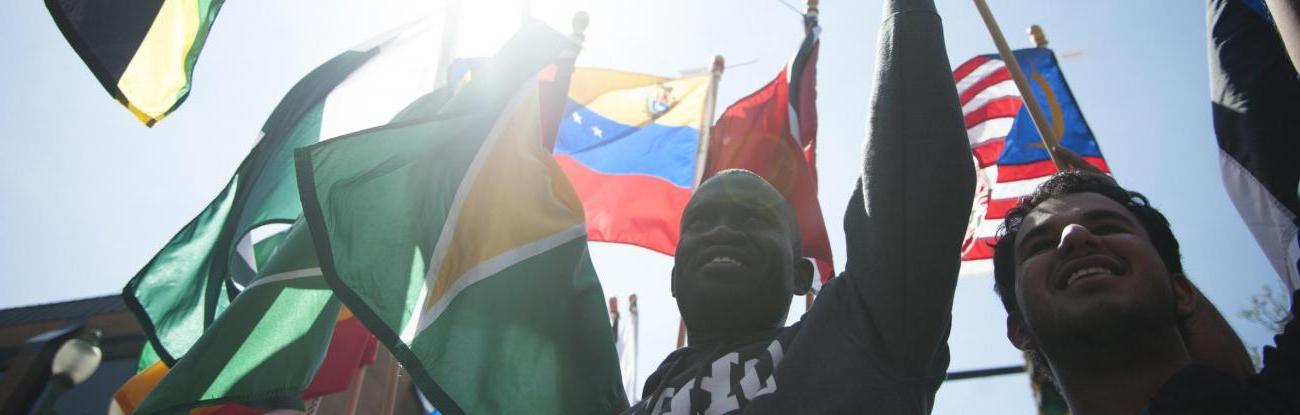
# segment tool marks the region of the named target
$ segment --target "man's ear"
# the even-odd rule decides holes
[[[1178,315],[1184,318],[1191,316],[1196,311],[1196,306],[1199,301],[1197,289],[1183,273],[1175,273],[1171,275],[1171,286]]]
[[[1006,334],[1009,342],[1019,350],[1036,350],[1037,348],[1032,335],[1029,332],[1022,317],[1017,313],[1009,313],[1006,319]]]
[[[670,276],[670,292],[673,298],[677,297],[676,296],[676,290],[675,288],[678,275],[677,265],[674,265],[671,271]]]
[[[815,272],[815,267],[812,261],[808,259],[801,258],[795,261],[794,268],[794,292],[795,295],[805,295],[811,291],[812,282]]]

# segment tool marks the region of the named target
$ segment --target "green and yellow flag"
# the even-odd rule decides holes
[[[541,102],[535,77],[542,69],[578,47],[565,36],[531,21],[456,96],[435,112],[306,147],[296,153],[300,195],[325,279],[338,297],[390,349],[434,406],[444,413],[615,413],[625,402],[614,345],[601,287],[589,259],[582,204],[542,141],[542,107],[563,102]]]
[[[188,95],[194,66],[212,25],[224,0],[144,0],[122,1],[82,0],[46,0],[45,3],[61,32],[99,81],[115,99],[124,105],[147,126],[151,126],[179,106]]]

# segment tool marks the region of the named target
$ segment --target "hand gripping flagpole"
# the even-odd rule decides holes
[[[1051,158],[1058,171],[1067,170],[1061,160],[1056,157],[1055,150],[1058,138],[1051,135],[1052,130],[1045,115],[1014,54],[1008,45],[998,25],[984,0],[973,0],[989,32],[1002,59],[1022,97],[1024,104],[1027,108],[1048,154]]]

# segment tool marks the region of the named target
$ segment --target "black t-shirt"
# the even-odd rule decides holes
[[[1192,415],[1207,414],[1300,414],[1300,329],[1294,317],[1275,338],[1275,347],[1266,347],[1264,351],[1263,367],[1259,373],[1250,377],[1244,386],[1227,374],[1204,365],[1190,365],[1182,369],[1166,382],[1150,402],[1146,412],[1151,415],[1182,414]],[[1292,294],[1291,315],[1296,315],[1300,290]]]

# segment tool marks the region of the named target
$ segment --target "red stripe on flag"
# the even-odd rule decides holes
[[[981,237],[970,241],[969,249],[963,254],[962,259],[964,261],[988,259],[992,258],[994,250],[993,245],[996,241],[996,237]]]
[[[977,56],[965,62],[953,71],[955,82],[959,82],[980,66],[992,59],[985,56]]]
[[[1009,71],[1004,68],[993,72],[981,79],[961,93],[959,99],[961,105],[967,104],[972,98],[985,89],[1003,81],[1007,81],[1011,79]]]
[[[1020,199],[1018,196],[1014,198],[998,199],[991,199],[988,203],[985,216],[985,219],[1003,219],[1011,208],[1017,205]]]
[[[1016,116],[1020,110],[1023,102],[1020,97],[1010,96],[990,100],[982,106],[965,114],[965,124],[968,129],[988,120],[996,118],[1006,118]]]
[[[678,242],[681,213],[690,197],[692,190],[678,187],[667,181],[647,175],[620,175],[602,174],[594,171],[567,155],[555,155],[554,157],[571,182],[585,209],[589,241],[624,243],[639,246],[672,256]]]
[[[999,165],[997,183],[1003,183],[1038,178],[1054,174],[1057,170],[1051,159],[1023,164],[1012,165],[1006,164]]]
[[[999,165],[998,176],[997,183],[1003,183],[1038,178],[1051,175],[1056,173],[1057,169],[1051,159],[1016,165]],[[1105,161],[1098,157],[1090,157],[1083,157],[1088,163],[1093,165],[1103,172],[1109,173],[1109,168]]]
[[[1005,138],[995,138],[980,144],[972,148],[972,152],[976,158],[979,168],[984,168],[995,164],[1000,156],[1005,146]]]

